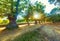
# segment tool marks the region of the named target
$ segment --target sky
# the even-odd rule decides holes
[[[45,5],[46,5],[45,11],[46,13],[50,13],[52,9],[56,7],[54,4],[51,4],[47,1],[49,0],[30,0],[33,5],[36,1],[43,3]],[[13,0],[16,1],[18,0]]]
[[[30,0],[33,6],[36,1],[43,3],[43,5],[45,5],[46,6],[45,11],[45,13],[49,14],[50,13],[52,9],[56,7],[54,4],[51,4],[47,1],[49,0]],[[19,19],[19,18],[22,19],[22,16],[20,15],[16,18]]]
[[[46,13],[50,13],[52,9],[56,7],[54,4],[51,4],[47,1],[49,0],[30,0],[33,5],[35,5],[33,4],[37,1],[43,3],[43,5],[46,5],[45,12]],[[20,15],[18,15],[17,19],[22,19],[24,18]],[[15,1],[16,1],[17,0],[15,0]],[[5,19],[6,19],[6,18],[5,17]]]
[[[45,13],[50,13],[52,9],[56,7],[54,4],[51,4],[47,1],[49,0],[31,0],[32,5],[33,4],[37,1],[43,3],[45,6],[46,4]]]

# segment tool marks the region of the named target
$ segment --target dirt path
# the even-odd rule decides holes
[[[11,31],[7,31],[7,30],[0,34],[0,41],[5,41],[9,39],[13,40],[16,36],[23,34],[27,32],[32,31],[36,29],[38,30],[38,32],[43,34],[45,38],[49,41],[60,41],[60,26],[47,25],[32,25],[34,26],[29,26],[21,27],[18,29]]]
[[[34,25],[30,26],[20,27],[19,29],[13,30],[11,31],[7,30],[1,33],[0,34],[0,41],[7,41],[9,39],[13,40],[16,36],[23,34],[27,32],[31,31],[40,27],[40,25],[35,25],[37,26]]]
[[[43,31],[43,33],[48,40],[49,41],[60,41],[60,27],[56,26],[48,25],[47,25],[40,27],[42,33]]]

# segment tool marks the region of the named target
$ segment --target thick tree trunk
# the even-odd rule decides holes
[[[13,6],[13,0],[11,0],[11,12],[12,14],[8,15],[8,18],[10,22],[9,23],[6,28],[11,29],[18,28],[18,26],[16,22],[16,20],[18,13],[18,7],[20,0],[17,0],[16,9],[15,13],[16,11],[15,15],[12,16],[13,13],[14,13]]]
[[[18,26],[16,22],[16,18],[12,16],[9,15],[8,18],[10,22],[9,23],[6,28],[9,29],[13,29],[18,28]]]

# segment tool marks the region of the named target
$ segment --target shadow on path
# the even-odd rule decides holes
[[[40,30],[38,31],[41,32],[48,40],[49,41],[60,41],[60,34],[55,31],[55,29],[56,31],[55,26],[47,25],[42,25],[41,27],[36,30]],[[58,26],[57,28],[59,29]]]

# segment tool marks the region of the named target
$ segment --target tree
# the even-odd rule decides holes
[[[52,3],[50,4],[59,5],[60,7],[60,0],[48,0],[48,2]]]
[[[8,18],[10,22],[7,26],[7,28],[10,28],[8,29],[13,28],[18,28],[18,24],[17,26],[16,21],[18,13],[18,8],[20,0],[17,0],[16,5],[15,3],[16,7],[15,9],[14,6],[14,2],[15,1],[11,0],[11,12],[12,13],[8,14]]]
[[[10,22],[9,23],[7,26],[7,28],[10,28],[8,29],[13,28],[17,28],[18,26],[16,23],[16,21],[18,13],[18,7],[20,0],[15,1],[11,0],[2,0],[0,1],[1,7],[1,11],[3,12],[0,12],[1,14],[0,15],[2,15],[7,16]]]
[[[33,7],[30,2],[29,0],[25,0],[24,2],[26,3],[23,3],[22,7],[23,9],[22,10],[24,11],[25,15],[22,16],[25,18],[25,19],[28,25],[29,25],[29,19],[33,12]]]
[[[28,0],[23,0],[23,3],[19,5],[23,8],[20,9],[24,12],[25,12],[25,15],[23,16],[25,19],[28,25],[29,25],[29,19],[32,15],[33,17],[33,12],[36,11],[40,13],[43,13],[44,12],[43,8],[45,7],[43,6],[42,5],[42,4],[38,2],[34,5],[31,4],[29,0],[27,1]]]
[[[50,19],[53,23],[60,22],[60,16],[59,18],[60,14],[53,14],[49,16],[48,15],[49,21]]]
[[[59,18],[60,14],[60,8],[53,8],[55,9],[51,9],[53,10],[51,11],[49,16],[51,21],[54,23],[55,22],[60,22],[60,16]]]
[[[29,19],[31,15],[32,17],[33,11],[33,6],[30,4],[29,3],[28,12],[27,10],[26,20],[29,26]]]
[[[40,24],[40,21],[44,21],[45,17],[44,10],[45,6],[40,2],[36,1],[35,5],[36,3],[35,10],[36,11],[39,13],[40,13],[41,18],[39,20],[38,18]],[[38,20],[35,20],[36,24],[37,22],[36,21]]]

